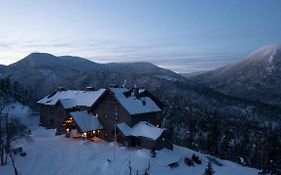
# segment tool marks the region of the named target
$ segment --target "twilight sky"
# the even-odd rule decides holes
[[[65,55],[81,56],[100,63],[117,62],[147,61],[163,67],[171,69],[177,72],[190,72],[213,69],[240,60],[253,50],[264,45],[274,43],[281,43],[281,0],[235,0],[231,1],[215,0],[125,0],[85,0],[81,1],[75,0],[0,0],[0,64],[10,64],[24,57],[32,52],[47,52],[58,56]]]

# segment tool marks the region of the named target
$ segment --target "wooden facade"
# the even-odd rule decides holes
[[[104,140],[109,141],[113,141],[116,131],[116,137],[118,142],[129,146],[137,147],[137,146],[146,148],[151,149],[160,149],[164,148],[172,149],[171,139],[169,133],[165,130],[160,137],[155,140],[143,137],[135,137],[131,136],[127,137],[123,136],[121,132],[117,129],[116,125],[120,123],[125,123],[129,126],[132,127],[141,121],[146,121],[155,126],[156,127],[161,127],[162,117],[162,110],[157,110],[153,112],[142,112],[134,114],[130,114],[128,111],[116,97],[114,93],[108,88],[98,99],[91,107],[78,107],[66,109],[60,101],[60,100],[54,105],[46,105],[40,104],[40,125],[49,128],[56,128],[58,134],[66,133],[67,125],[66,120],[68,120],[70,116],[70,112],[79,111],[87,111],[92,114],[97,116],[98,120],[104,128],[98,131],[99,132],[93,131],[86,134],[90,137],[98,137]],[[143,91],[140,97],[144,96],[148,96],[162,109],[163,105],[158,99],[147,91]],[[79,128],[73,123],[69,123],[73,128],[79,130]],[[127,92],[130,93],[131,89]]]
[[[96,104],[91,107],[90,112],[95,115],[97,115],[99,120],[103,126],[105,130],[109,131],[106,138],[102,138],[109,141],[114,140],[114,130],[116,124],[126,122],[131,128],[136,124],[141,121],[146,121],[154,125],[154,126],[161,127],[162,117],[162,111],[157,112],[143,113],[134,115],[130,115],[129,113],[116,98],[112,92],[108,91],[96,102]],[[156,140],[151,139],[143,137],[127,137],[123,136],[121,132],[117,129],[117,140],[122,144],[134,147],[138,146],[150,149],[154,148],[159,149],[165,148],[172,149],[171,139],[169,135],[166,131]]]
[[[160,137],[155,140],[148,138],[144,137],[126,136],[123,135],[122,132],[119,132],[120,136],[121,135],[123,136],[119,138],[118,142],[126,146],[131,147],[138,147],[150,149],[154,149],[159,150],[165,148],[169,149],[173,149],[173,146],[171,142],[171,137],[169,133],[165,130],[161,135]]]
[[[115,125],[115,121],[118,125],[118,123],[126,122],[129,126],[133,126],[140,121],[147,121],[152,124],[156,126],[161,127],[162,117],[162,112],[141,113],[141,114],[130,115],[129,113],[115,97],[109,90],[108,92],[96,102],[96,104],[91,107],[90,112],[97,115],[104,128],[108,130],[113,130]]]
[[[55,107],[56,106],[50,105],[44,105],[40,104],[40,126],[47,127],[45,128],[51,129],[59,127],[59,118],[57,116],[57,111]]]
[[[59,101],[54,105],[44,105],[40,104],[40,125],[49,129],[57,129],[57,134],[62,134],[63,128],[62,130],[62,125],[65,120],[69,117],[69,113],[71,112],[78,111],[86,111],[90,109],[89,107],[78,107],[67,109],[65,109],[60,101]]]

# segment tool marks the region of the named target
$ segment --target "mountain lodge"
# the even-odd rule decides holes
[[[91,139],[100,139],[108,141],[112,141],[116,139],[116,141],[126,146],[133,147],[142,147],[152,149],[160,149],[165,148],[172,149],[172,145],[170,139],[170,135],[165,128],[161,128],[162,118],[162,111],[163,105],[159,99],[145,89],[140,89],[135,87],[130,89],[126,88],[113,88],[101,89],[97,91],[90,89],[84,91],[74,90],[68,90],[60,89],[56,92],[39,100],[37,103],[40,107],[40,125],[49,128],[57,128],[57,134],[66,134],[67,137],[81,137]]]

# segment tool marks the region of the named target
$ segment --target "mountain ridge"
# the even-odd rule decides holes
[[[0,74],[0,78],[5,78],[9,76],[13,81],[17,81],[21,83],[26,89],[37,89],[33,94],[35,98],[39,98],[49,93],[58,87],[63,85],[65,79],[69,79],[72,77],[78,77],[75,79],[80,79],[79,76],[87,72],[93,72],[91,73],[100,72],[104,72],[110,74],[125,74],[129,73],[136,74],[144,74],[142,73],[150,74],[161,77],[172,77],[172,79],[184,79],[183,77],[169,70],[161,68],[151,63],[146,62],[124,63],[116,63],[100,64],[84,58],[71,56],[60,56],[58,57],[54,55],[46,53],[35,52],[28,55],[24,58],[15,63],[4,67]]]
[[[256,50],[249,54],[246,58],[239,62],[234,64],[225,66],[217,69],[191,78],[193,80],[213,89],[222,93],[238,97],[262,102],[274,105],[281,106],[281,93],[279,89],[281,85],[281,44],[271,44],[260,48]]]

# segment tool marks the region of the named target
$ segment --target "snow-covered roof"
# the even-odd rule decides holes
[[[59,100],[61,104],[62,104],[65,109],[70,109],[76,106],[77,104],[77,103],[76,99],[61,99]]]
[[[60,100],[63,105],[68,108],[71,108],[77,106],[85,106],[89,107],[94,104],[97,100],[106,90],[107,89],[101,89],[97,91],[85,91],[71,90],[59,91],[52,95],[47,96],[38,101],[37,102],[37,103],[47,105],[54,105]]]
[[[129,136],[144,137],[149,138],[153,140],[157,140],[161,135],[165,129],[159,128],[149,123],[144,121],[141,121],[132,127],[129,126],[125,123],[121,123],[117,124],[117,126],[120,130],[125,136]]]
[[[137,98],[134,96],[130,96],[126,97],[124,93],[129,91],[129,89],[125,88],[110,88],[110,91],[114,93],[114,95],[116,98],[127,111],[132,115],[146,113],[156,112],[160,112],[161,110],[153,100],[149,97],[143,97]],[[142,89],[141,91],[143,91]]]
[[[94,131],[95,130],[103,129],[103,127],[96,116],[89,113],[85,111],[80,111],[78,112],[71,112],[70,114],[77,125],[78,125],[82,132]]]

